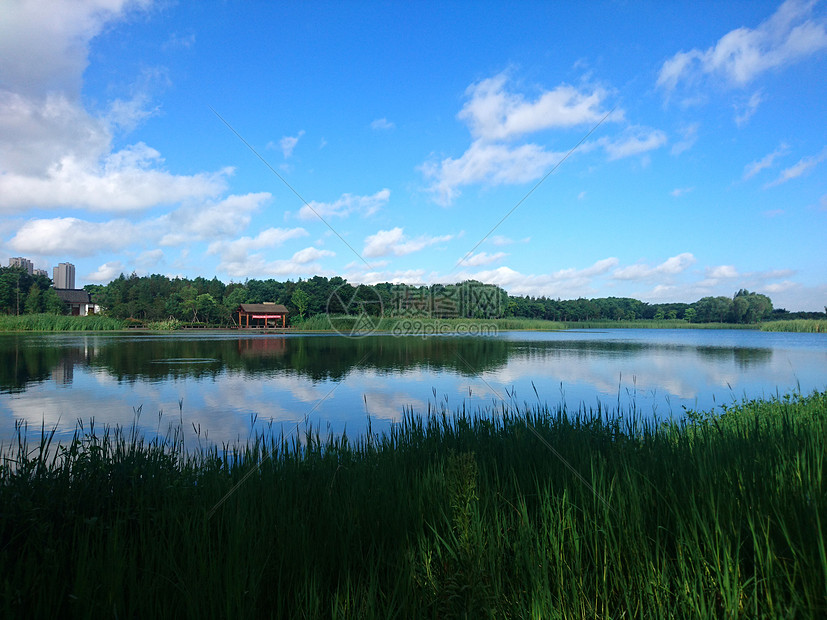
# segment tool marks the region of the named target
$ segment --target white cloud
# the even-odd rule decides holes
[[[790,290],[799,285],[791,281],[787,280],[782,282],[769,284],[764,287],[764,291],[768,293],[776,293],[785,292]]]
[[[27,221],[9,242],[11,248],[23,254],[28,253],[55,256],[75,255],[82,257],[95,255],[103,251],[114,251],[121,250],[134,243],[136,238],[140,238],[140,228],[127,220],[116,220],[100,223],[90,222],[71,217],[66,218],[38,219]]]
[[[286,159],[291,157],[294,150],[300,139],[305,134],[304,130],[300,130],[296,136],[283,136],[279,142],[279,145],[285,158]]]
[[[699,123],[694,123],[682,128],[681,133],[684,138],[672,146],[671,153],[673,156],[677,156],[691,148],[696,143],[699,126]]]
[[[139,92],[129,99],[116,99],[110,103],[106,119],[110,124],[119,128],[125,131],[130,131],[143,121],[159,113],[159,106],[150,107],[150,100],[148,94],[144,92]]]
[[[241,262],[251,253],[263,249],[272,249],[280,246],[289,240],[309,235],[307,231],[302,228],[283,229],[279,228],[267,228],[254,237],[245,236],[228,242],[220,240],[209,245],[208,253],[221,255],[223,262]]]
[[[30,95],[44,95],[50,92],[64,92],[75,98],[80,95],[83,73],[88,63],[88,42],[102,31],[108,23],[122,19],[134,10],[147,8],[152,0],[18,0],[4,3],[0,24],[0,83],[11,85],[14,90]]]
[[[516,138],[547,129],[572,127],[587,124],[594,124],[605,116],[606,111],[602,108],[608,93],[599,87],[579,88],[563,84],[550,91],[541,91],[533,101],[527,100],[525,96],[508,90],[506,73],[470,85],[466,92],[467,100],[457,117],[467,124],[473,140],[466,152],[458,158],[448,157],[438,161],[427,162],[419,168],[429,183],[427,190],[435,202],[444,206],[451,204],[460,194],[460,187],[480,183],[492,186],[525,183],[540,178],[565,156],[565,152],[552,152],[537,144],[529,143],[518,145],[511,144]],[[623,119],[623,111],[616,111],[611,117],[618,122]]]
[[[707,277],[713,279],[728,279],[735,278],[740,275],[734,265],[722,265],[715,267],[708,267],[706,270]]]
[[[393,271],[375,271],[361,274],[353,273],[347,274],[347,279],[352,282],[376,283],[381,282],[399,282],[407,284],[430,284],[461,281],[471,279],[499,285],[515,295],[525,295],[570,298],[595,295],[596,291],[592,287],[592,280],[607,273],[618,264],[618,258],[611,257],[602,259],[583,269],[570,268],[560,270],[551,274],[525,274],[505,266],[480,271],[466,270],[445,275],[435,272],[426,273],[421,269]]]
[[[733,30],[726,34],[713,46],[704,51],[697,49],[678,53],[662,64],[657,85],[671,92],[683,81],[694,82],[705,76],[719,76],[731,85],[743,86],[768,70],[792,64],[827,47],[827,30],[823,19],[811,17],[814,2],[802,0],[788,0],[769,18],[754,29],[743,27]]]
[[[667,275],[675,275],[684,271],[697,261],[691,253],[683,253],[676,256],[671,257],[659,265],[652,267],[642,263],[625,267],[615,270],[612,274],[612,278],[618,280],[640,280],[649,279],[656,276]]]
[[[592,278],[604,274],[618,263],[617,259],[613,257],[600,260],[585,269],[576,269],[572,268],[560,270],[552,274],[524,274],[504,265],[496,269],[473,272],[466,272],[458,274],[457,279],[475,279],[488,283],[496,284],[507,290],[510,294],[567,298],[572,298],[593,296],[595,292],[592,286]]]
[[[682,272],[696,262],[695,257],[690,253],[684,253],[670,258],[656,268],[658,273],[669,274],[677,274]]]
[[[367,258],[379,257],[388,255],[403,256],[423,249],[429,246],[451,240],[454,235],[447,235],[432,237],[425,235],[410,239],[405,235],[402,228],[397,227],[389,230],[381,230],[365,239],[365,245],[361,255]]]
[[[462,265],[468,267],[480,266],[489,264],[497,261],[508,255],[506,252],[497,252],[490,255],[483,251],[476,254],[473,254],[459,263]]]
[[[534,101],[527,101],[522,94],[509,92],[506,88],[507,76],[502,73],[494,77],[483,80],[468,87],[466,94],[469,98],[457,117],[468,124],[473,138],[489,141],[509,140],[521,135],[555,127],[570,127],[585,124],[594,124],[606,113],[601,107],[608,93],[597,87],[587,91],[563,84],[550,91],[542,91]]]
[[[189,49],[195,45],[196,39],[196,35],[192,32],[188,32],[184,34],[173,32],[162,47],[166,50],[173,49]]]
[[[107,155],[99,161],[91,161],[91,152],[74,154],[71,148],[39,174],[15,171],[16,166],[6,165],[13,147],[0,137],[0,156],[3,160],[0,165],[0,211],[32,208],[82,207],[97,211],[122,212],[138,210],[161,204],[171,204],[187,199],[215,196],[226,188],[225,178],[231,171],[226,169],[218,173],[201,173],[189,176],[175,175],[158,168],[164,162],[158,152],[141,142]],[[42,143],[29,151],[44,149]],[[40,153],[30,153],[34,161]]]
[[[129,98],[115,98],[98,117],[85,110],[81,98],[84,71],[88,63],[89,42],[111,23],[128,17],[134,10],[149,7],[149,0],[53,0],[48,2],[23,0],[5,4],[0,16],[0,196],[0,212],[42,208],[76,207],[99,211],[124,212],[217,195],[226,189],[225,177],[231,170],[182,176],[165,171],[160,153],[141,142],[112,152],[113,130],[129,130],[153,113],[147,92],[151,85],[166,78],[158,69],[145,69],[131,87]]]
[[[806,286],[790,281],[785,281],[769,285],[760,291],[771,295],[774,306],[791,310],[814,311],[823,311],[827,297],[827,285]]]
[[[767,188],[779,185],[803,175],[826,159],[827,159],[827,146],[818,155],[802,158],[797,163],[781,172],[778,178],[767,184],[763,187]]]
[[[417,283],[436,283],[436,274],[432,274],[426,278],[424,269],[410,269],[408,270],[382,271],[374,271],[365,273],[361,275],[355,274],[348,274],[346,278],[350,283],[369,284],[374,284],[388,282],[396,284],[407,284],[411,285]]]
[[[261,192],[242,195],[232,195],[214,204],[187,205],[159,218],[148,226],[160,232],[160,244],[165,246],[178,245],[200,240],[209,241],[238,235],[247,227],[253,214],[272,198],[268,192]]]
[[[8,246],[14,250],[36,255],[61,256],[70,255],[91,256],[107,251],[119,251],[135,246],[159,245],[166,246],[185,246],[197,241],[215,241],[210,247],[233,247],[232,243],[222,242],[221,239],[237,235],[248,225],[251,213],[271,196],[266,193],[239,196],[233,195],[215,204],[189,205],[156,218],[141,220],[118,219],[101,222],[88,221],[73,217],[35,219],[24,222],[15,232]],[[163,250],[157,249],[143,253],[139,261],[154,266],[163,256]],[[266,231],[260,235],[262,243],[276,240],[279,235]],[[302,228],[284,234],[289,238],[307,233]],[[244,243],[244,237],[236,243]]]
[[[571,268],[560,270],[554,273],[555,279],[575,279],[588,278],[604,274],[617,265],[619,261],[613,256],[608,258],[599,260],[589,267],[580,270]]]
[[[735,119],[736,125],[740,127],[745,124],[750,120],[757,110],[759,105],[763,102],[764,98],[762,92],[759,90],[752,94],[749,99],[745,104],[736,104],[735,107],[736,114]]]
[[[746,165],[744,170],[743,179],[746,180],[754,176],[763,170],[772,166],[776,159],[785,155],[789,152],[789,146],[783,143],[782,142],[776,150],[768,154],[759,160]]]
[[[309,247],[294,253],[290,259],[267,260],[261,253],[241,254],[231,256],[223,256],[219,269],[232,277],[290,276],[310,274],[319,274],[323,271],[317,261],[322,258],[335,255],[335,253],[328,250],[319,250],[313,247]]]
[[[771,290],[777,280],[785,280],[795,275],[796,271],[788,269],[777,269],[760,272],[741,272],[732,264],[704,268],[705,278],[693,285],[693,289],[699,296],[716,295],[730,295],[736,290],[743,289],[759,291]]]
[[[689,187],[687,188],[677,188],[671,191],[669,194],[676,198],[691,192],[694,190],[694,187]]]
[[[395,124],[389,121],[385,118],[380,118],[375,120],[371,124],[371,128],[375,130],[389,130],[395,128]]]
[[[295,253],[292,258],[295,263],[304,265],[311,262],[316,261],[324,257],[330,257],[335,256],[334,252],[327,250],[320,250],[314,247],[308,247]]]
[[[667,136],[663,131],[647,127],[636,126],[625,129],[616,139],[602,138],[597,142],[604,147],[610,161],[642,154],[657,149],[666,144]]]
[[[481,183],[492,185],[524,183],[540,178],[564,157],[564,153],[547,152],[543,147],[533,144],[526,144],[518,147],[502,144],[491,144],[477,139],[459,159],[447,158],[438,163],[428,163],[420,167],[426,179],[432,180],[428,190],[436,203],[445,206],[450,205],[461,193],[459,188],[466,185]]]
[[[358,213],[364,216],[371,216],[388,203],[391,191],[385,188],[370,196],[352,195],[348,193],[344,194],[335,202],[329,203],[312,201],[301,207],[298,215],[301,220],[316,220],[320,216],[325,219],[332,217],[346,217],[353,213]]]
[[[22,94],[0,89],[0,171],[23,176],[40,174],[59,163],[61,158],[69,157],[87,164],[93,164],[110,149],[111,133],[103,120],[93,118],[63,95],[59,93],[50,93],[37,100]]]
[[[160,249],[143,251],[135,260],[135,264],[147,270],[151,270],[160,264],[164,262],[164,252]]]
[[[510,238],[500,235],[496,235],[489,238],[493,245],[498,246],[503,246],[513,244],[514,240]]]
[[[170,84],[166,69],[156,68],[144,68],[135,83],[131,85],[129,95],[126,99],[117,98],[108,104],[108,109],[103,118],[111,129],[118,129],[123,132],[128,132],[132,130],[145,120],[160,113],[160,106],[152,104],[151,92]]]
[[[772,280],[786,278],[790,277],[796,274],[796,271],[791,269],[776,269],[767,271],[754,273],[748,275],[759,278],[762,281]]]
[[[120,261],[110,261],[99,266],[96,271],[84,276],[86,280],[94,282],[109,282],[118,277],[120,274],[125,272],[125,269],[123,265]]]

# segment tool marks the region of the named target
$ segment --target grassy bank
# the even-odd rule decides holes
[[[798,320],[790,320],[772,321],[760,324],[761,330],[765,331],[784,332],[827,333],[827,320],[796,319]]]
[[[444,334],[485,334],[497,331],[527,330],[538,331],[552,331],[578,329],[761,329],[767,331],[812,332],[827,332],[827,321],[813,320],[776,321],[755,325],[712,323],[689,323],[683,320],[656,320],[646,319],[617,321],[605,320],[581,321],[551,321],[516,317],[495,319],[444,319],[383,317],[364,320],[352,315],[331,316],[317,315],[303,320],[293,319],[290,327],[297,331],[319,331],[338,332],[348,334],[358,327],[358,331],[396,333],[415,335]],[[14,316],[0,315],[0,331],[64,331],[87,330],[117,330],[127,328],[130,320],[121,320],[102,316],[78,317],[43,314]],[[190,325],[174,319],[162,321],[152,321],[140,326],[157,331],[175,331]]]
[[[634,411],[619,411],[606,422],[606,412],[529,407],[520,411],[434,412],[424,419],[410,414],[386,435],[324,440],[308,431],[299,439],[269,434],[242,446],[187,450],[177,435],[150,443],[130,432],[86,429],[59,451],[46,444],[5,446],[0,477],[0,612],[3,616],[230,617],[670,617],[746,617],[811,616],[827,614],[827,553],[825,549],[827,425],[827,392],[742,403],[719,414],[690,412],[687,422],[676,424],[634,423]]]
[[[368,331],[415,333],[487,333],[492,330],[503,331],[515,330],[552,331],[574,329],[617,329],[621,328],[680,329],[757,329],[756,325],[712,323],[690,323],[683,320],[658,320],[646,319],[617,321],[609,320],[575,321],[553,321],[517,317],[494,319],[447,319],[386,317],[365,319],[347,315],[331,316],[317,315],[302,321],[292,321],[292,327],[303,330],[328,331],[334,328],[343,333],[348,333],[355,328]]]
[[[6,315],[0,315],[0,332],[7,331],[83,331],[116,330],[126,327],[124,321],[103,316],[97,315],[83,317],[48,314],[29,314],[16,316]]]
[[[335,316],[330,319],[325,315],[317,315],[302,322],[294,321],[291,327],[316,331],[331,331],[333,325],[340,332],[347,333],[359,324],[361,329],[388,332],[398,331],[420,333],[487,333],[492,327],[499,331],[521,330],[548,331],[583,329],[729,329],[777,331],[782,332],[818,332],[827,333],[827,320],[790,320],[751,324],[717,323],[691,323],[681,319],[592,320],[576,321],[553,321],[517,317],[494,319],[429,319],[384,317],[363,322],[353,316]]]
[[[292,326],[298,329],[321,330],[337,330],[343,333],[348,333],[355,328],[365,331],[370,330],[393,333],[431,334],[436,333],[487,333],[493,330],[558,330],[565,329],[565,324],[556,322],[537,319],[515,318],[485,319],[438,319],[423,317],[400,318],[396,317],[373,317],[365,319],[350,315],[317,315],[302,322],[293,321]]]
[[[692,329],[757,329],[757,325],[751,324],[717,323],[692,323],[679,319],[665,319],[661,320],[651,319],[638,319],[634,320],[621,320],[617,321],[609,320],[577,321],[571,321],[563,323],[566,329]]]

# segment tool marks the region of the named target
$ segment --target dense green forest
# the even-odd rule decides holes
[[[68,310],[63,301],[59,299],[52,286],[52,282],[47,276],[39,275],[30,275],[26,269],[18,267],[0,267],[0,313],[9,314],[35,314],[40,313],[63,314]]]
[[[386,283],[371,285],[352,285],[342,278],[317,276],[299,281],[256,280],[226,284],[216,278],[171,278],[162,275],[138,276],[124,274],[105,285],[88,285],[84,287],[111,318],[159,321],[171,318],[181,321],[217,325],[233,325],[235,309],[242,303],[276,302],[288,307],[292,324],[322,313],[338,314],[360,312],[376,315],[440,318],[490,318],[519,317],[557,321],[629,320],[646,319],[677,319],[695,323],[725,323],[750,324],[772,319],[825,318],[823,313],[792,313],[773,307],[770,297],[740,289],[733,297],[705,297],[693,303],[673,303],[651,304],[634,299],[617,297],[565,300],[544,297],[512,296],[498,286],[471,281],[448,285],[417,286]],[[51,287],[51,282],[46,276],[31,276],[25,270],[14,267],[0,268],[0,313],[11,315],[43,312],[57,314],[65,313],[66,309]]]

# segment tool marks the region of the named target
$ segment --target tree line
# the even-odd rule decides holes
[[[0,267],[0,313],[12,315],[19,314],[34,314],[38,313],[65,314],[68,310],[67,306],[57,295],[53,288],[51,279],[43,275],[30,275],[25,268],[14,266],[9,267]]]
[[[501,287],[472,280],[454,284],[423,286],[383,283],[372,285],[352,285],[343,278],[318,276],[307,279],[281,281],[252,279],[226,284],[216,278],[171,278],[158,274],[139,276],[134,273],[120,276],[105,285],[88,285],[84,287],[110,317],[143,321],[159,321],[171,318],[184,322],[228,326],[235,324],[235,311],[241,303],[274,302],[288,307],[291,322],[296,323],[319,314],[365,312],[376,315],[445,318],[492,318],[515,317],[556,321],[655,320],[679,319],[695,323],[725,323],[746,324],[781,318],[822,318],[821,313],[791,313],[774,307],[769,297],[743,289],[728,297],[705,297],[693,303],[650,303],[623,297],[563,300],[544,297],[510,295]],[[52,289],[49,277],[29,275],[22,267],[0,267],[0,313],[11,314],[46,312],[60,314],[68,310]]]

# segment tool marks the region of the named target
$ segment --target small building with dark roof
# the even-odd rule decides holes
[[[279,327],[283,328],[287,326],[288,309],[284,305],[269,302],[257,304],[242,304],[237,308],[238,318],[238,326],[241,328],[249,328],[258,327],[260,328]]]
[[[98,310],[97,305],[91,302],[90,294],[85,289],[66,289],[54,288],[55,292],[60,299],[69,307],[70,314],[74,316],[84,316],[96,314]]]

